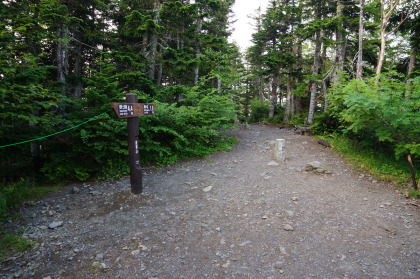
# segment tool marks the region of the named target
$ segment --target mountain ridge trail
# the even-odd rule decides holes
[[[144,193],[138,196],[130,193],[129,177],[92,183],[72,184],[55,194],[46,197],[32,206],[27,205],[21,209],[22,220],[8,224],[9,229],[24,229],[24,237],[37,242],[32,249],[2,262],[0,268],[0,278],[247,278],[420,278],[420,228],[418,207],[414,206],[388,182],[379,181],[363,172],[355,171],[332,149],[323,147],[312,137],[295,134],[292,130],[260,125],[250,125],[250,129],[233,130],[229,133],[241,141],[228,152],[218,152],[207,157],[182,161],[172,166],[144,170]],[[275,139],[285,139],[286,161],[278,163],[273,160]],[[308,168],[306,164],[316,162],[323,168]]]

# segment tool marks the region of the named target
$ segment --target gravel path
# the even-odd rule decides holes
[[[334,151],[320,146],[313,138],[273,127],[256,125],[247,130],[232,131],[241,141],[231,152],[221,152],[205,158],[188,161],[155,170],[146,170],[144,194],[135,196],[130,193],[129,177],[92,184],[72,185],[58,193],[22,210],[23,217],[19,224],[11,223],[17,229],[24,224],[25,236],[38,242],[32,250],[8,259],[1,264],[0,277],[39,278],[420,278],[420,235],[418,207],[413,205],[392,186],[359,172],[352,171]],[[273,163],[274,139],[286,139],[286,161],[277,165]],[[319,161],[327,172],[304,170],[308,162]]]

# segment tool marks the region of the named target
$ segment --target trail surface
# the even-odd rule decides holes
[[[392,186],[359,172],[352,171],[335,152],[320,145],[312,137],[297,135],[289,130],[256,125],[247,130],[232,131],[241,141],[231,152],[220,152],[205,158],[188,161],[155,170],[146,170],[144,194],[135,196],[130,193],[129,178],[79,185],[71,185],[60,192],[22,210],[25,236],[38,242],[33,249],[2,262],[0,275],[4,277],[48,278],[420,278],[420,240],[419,211]],[[286,139],[286,161],[277,165],[273,163],[274,139]],[[304,170],[308,162],[319,161],[327,172]],[[11,223],[17,230],[21,224]]]

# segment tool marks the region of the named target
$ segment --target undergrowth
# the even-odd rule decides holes
[[[21,178],[20,180],[14,183],[8,184],[4,184],[0,185],[0,213],[2,221],[9,221],[10,216],[8,214],[9,211],[17,207],[24,201],[30,200],[34,200],[40,197],[44,196],[49,193],[55,192],[60,188],[57,186],[37,186],[33,180],[28,180]]]
[[[4,234],[3,233],[0,237],[0,259],[4,259],[4,258],[14,254],[22,252],[30,248],[31,247],[31,243],[26,239],[25,239],[18,235]]]
[[[365,171],[379,179],[387,181],[395,181],[397,186],[402,187],[406,187],[410,182],[411,176],[408,163],[404,158],[396,159],[395,155],[391,153],[382,151],[371,147],[363,147],[358,141],[350,139],[340,134],[335,134],[331,137],[326,135],[317,137],[325,140],[333,145],[335,150],[344,155],[347,160],[352,163],[353,169]],[[416,197],[420,197],[420,192],[418,191],[412,190],[410,196]],[[420,173],[420,166],[418,164],[414,166],[416,173]]]

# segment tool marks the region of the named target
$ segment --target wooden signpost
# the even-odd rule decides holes
[[[137,94],[128,93],[130,94],[126,94],[126,103],[112,103],[111,106],[116,114],[118,118],[127,118],[128,143],[129,157],[130,174],[131,192],[134,194],[140,194],[142,191],[142,170],[140,165],[139,148],[138,143],[139,131],[139,127],[138,116],[145,116],[154,115],[156,108],[156,104],[150,104],[138,103],[138,98]]]

